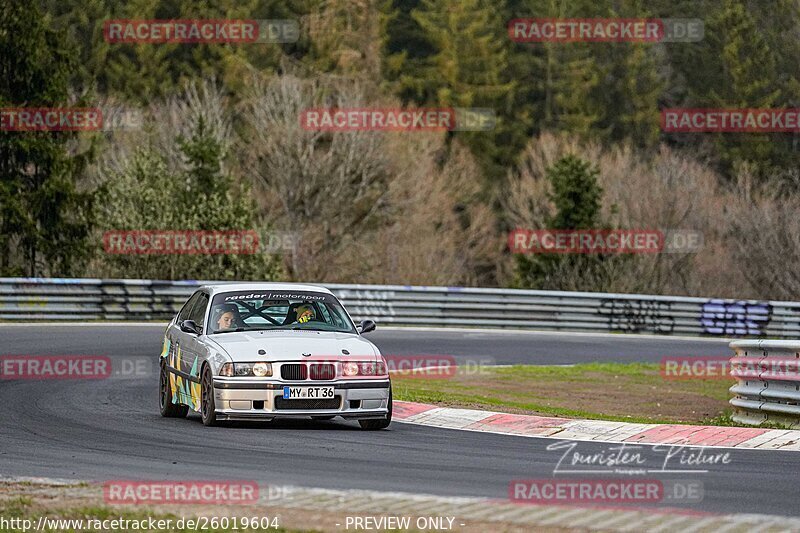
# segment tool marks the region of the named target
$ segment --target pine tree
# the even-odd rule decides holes
[[[419,8],[412,12],[412,16],[428,37],[436,51],[429,59],[423,73],[435,89],[437,103],[444,106],[469,106],[484,105],[502,100],[512,88],[514,84],[502,81],[507,62],[507,54],[498,34],[498,29],[502,30],[502,22],[497,19],[491,7],[482,0],[422,0]]]
[[[552,188],[548,198],[554,204],[556,212],[548,221],[549,229],[590,229],[596,227],[599,220],[602,196],[603,192],[597,180],[599,171],[590,164],[572,155],[568,155],[559,160],[548,169],[547,176]]]
[[[547,51],[547,70],[548,76],[544,82],[544,89],[546,96],[545,118],[544,123],[553,129],[587,137],[595,132],[603,118],[604,112],[596,100],[592,97],[595,92],[601,89],[601,70],[590,48],[591,44],[577,43],[570,43],[568,48],[560,44],[546,43]]]
[[[574,135],[592,136],[597,134],[605,115],[603,103],[598,99],[598,94],[603,94],[604,74],[597,58],[598,43],[579,43],[542,42],[514,44],[511,64],[514,74],[519,80],[519,90],[514,108],[530,120],[533,134],[546,130],[567,132]],[[585,1],[564,2],[560,0],[519,0],[510,14],[510,18],[569,18],[603,16],[607,11],[603,5]]]
[[[309,15],[310,49],[308,54],[304,59],[304,63],[310,66],[314,75],[322,73],[357,77],[369,82],[375,82],[380,75],[381,44],[380,27],[381,12],[372,0],[329,0],[320,4],[318,11]]]
[[[0,136],[0,275],[54,276],[73,275],[88,252],[87,238],[91,224],[92,194],[77,192],[75,183],[91,155],[91,151],[74,155],[67,155],[68,144],[78,134],[66,132],[27,132],[1,131]],[[68,107],[68,81],[75,68],[75,51],[70,49],[65,34],[47,28],[44,16],[35,3],[9,2],[0,2],[0,107]],[[85,102],[77,102],[75,106],[80,107]]]
[[[110,43],[106,69],[107,84],[110,91],[131,101],[146,104],[154,99],[171,95],[182,89],[186,84],[199,78],[216,78],[232,90],[239,90],[251,81],[252,73],[247,54],[247,48],[266,48],[277,50],[278,44],[263,43]],[[249,19],[256,7],[256,0],[224,0],[210,4],[195,2],[191,0],[134,0],[119,11],[118,18],[171,20],[176,19]],[[264,56],[254,51],[254,57],[264,62]]]
[[[225,164],[228,154],[202,115],[192,125],[191,135],[187,138],[178,138],[174,141],[184,159],[182,171],[176,173],[169,170],[163,146],[147,146],[140,149],[124,168],[112,175],[107,184],[107,193],[98,209],[98,220],[106,230],[202,230],[213,231],[236,230],[267,230],[255,218],[256,207],[249,189],[226,170]],[[104,255],[98,268],[106,277],[137,277],[153,279],[248,279],[271,280],[279,275],[278,261],[261,250],[254,254],[180,255]]]
[[[666,59],[663,52],[663,46],[658,46],[652,43],[605,43],[601,46],[596,47],[598,60],[603,74],[602,83],[598,84],[594,98],[602,103],[602,108],[606,110],[601,130],[607,133],[607,139],[611,141],[630,141],[643,148],[652,148],[658,143],[660,131],[659,99],[664,89],[664,78],[658,74],[666,70]],[[654,16],[645,8],[643,0],[629,0],[610,12],[608,16],[623,18],[650,18]]]
[[[70,41],[70,48],[78,52],[78,58],[71,73],[69,84],[71,88],[81,94],[100,91],[104,93],[107,88],[105,67],[111,45],[105,41],[103,34],[104,21],[112,17],[112,10],[120,8],[120,0],[46,0],[42,2],[46,20],[55,29],[61,30]]]
[[[568,155],[555,162],[547,171],[547,178],[551,187],[548,197],[555,207],[555,212],[546,220],[547,230],[567,230],[596,229],[602,225],[600,214],[603,191],[598,182],[597,178],[599,171],[589,163],[573,155]],[[607,257],[590,254],[552,254],[545,253],[527,255],[515,254],[515,285],[520,288],[549,289],[565,289],[560,285],[564,280],[565,273],[569,276],[585,276],[589,283],[602,283],[603,263],[607,261],[624,261],[629,259],[621,256]],[[580,280],[570,280],[570,282],[580,285]],[[596,290],[602,287],[589,287]]]
[[[495,111],[497,121],[493,130],[487,131],[456,133],[483,165],[489,184],[501,178],[521,147],[522,140],[513,136],[515,111],[511,106],[516,83],[509,78],[507,56],[509,44],[502,21],[498,18],[496,8],[485,0],[421,0],[418,8],[411,11],[411,16],[423,32],[435,51],[423,61],[418,71],[410,73],[405,84],[417,87],[418,92],[432,97],[426,104],[444,107],[468,107],[489,108]],[[416,83],[409,81],[414,78],[420,81]]]
[[[710,98],[716,107],[741,108],[772,108],[783,98],[776,84],[776,57],[756,26],[755,21],[741,1],[729,0],[713,27],[716,37],[715,41],[721,48],[720,59],[723,71],[722,85],[712,91]],[[717,144],[726,165],[730,168],[745,162],[764,171],[774,162],[775,148],[770,141],[770,135],[761,134],[747,135],[717,135]]]
[[[705,37],[701,42],[682,45],[671,45],[669,50],[671,67],[676,72],[672,80],[680,80],[680,87],[672,89],[664,99],[666,107],[759,108],[792,107],[796,105],[797,86],[796,77],[791,71],[780,72],[780,65],[796,62],[796,58],[781,58],[770,45],[772,28],[766,21],[758,22],[757,12],[751,11],[746,3],[740,0],[727,0],[722,4],[712,2],[698,8],[705,9]],[[714,147],[715,156],[723,173],[732,175],[738,166],[745,163],[762,176],[769,176],[776,165],[785,166],[791,147],[788,134],[708,133],[677,136],[671,137],[689,146],[694,146],[705,140]]]
[[[435,48],[422,28],[412,15],[412,11],[418,10],[421,0],[384,0],[381,4],[381,21],[383,40],[383,49],[382,68],[386,87],[401,99],[404,104],[414,103],[418,106],[435,100],[435,94],[421,72],[428,58],[435,53]]]

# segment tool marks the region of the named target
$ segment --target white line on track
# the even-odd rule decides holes
[[[777,451],[798,453],[799,449],[785,448],[758,448],[739,446],[728,446],[693,444],[669,443],[634,442],[611,438],[583,437],[572,435],[568,437],[560,436],[561,431],[548,435],[542,435],[513,433],[500,430],[478,429],[432,424],[425,421],[414,421],[395,419],[392,424],[404,424],[417,425],[446,430],[465,431],[479,433],[485,433],[515,437],[534,438],[604,444],[626,444],[632,447],[639,446],[644,446],[668,448],[672,447],[692,449],[701,448],[709,450],[764,451],[772,452]],[[565,422],[582,422],[582,420],[565,419]],[[508,413],[487,412],[488,416],[492,414],[506,414]],[[658,426],[654,423],[653,427]]]

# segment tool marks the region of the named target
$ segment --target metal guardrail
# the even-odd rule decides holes
[[[731,374],[738,382],[728,390],[734,395],[729,402],[734,408],[733,419],[740,423],[756,425],[766,422],[774,422],[792,426],[800,426],[800,341],[780,340],[749,340],[731,342],[730,347],[735,351],[735,355],[731,360]]]
[[[517,328],[551,330],[757,337],[800,338],[800,302],[748,301],[641,295],[478,288],[325,284],[341,299],[355,319],[373,318],[382,323],[397,325]],[[177,312],[186,299],[198,286],[214,282],[37,278],[0,278],[0,321],[33,320],[167,320]]]

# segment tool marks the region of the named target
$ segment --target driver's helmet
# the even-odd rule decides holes
[[[295,310],[297,318],[297,322],[302,324],[315,319],[316,317],[314,307],[310,304],[302,304],[297,306]]]

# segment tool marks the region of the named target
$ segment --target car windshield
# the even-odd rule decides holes
[[[212,302],[207,331],[211,334],[220,334],[229,332],[284,329],[340,332],[345,333],[356,333],[353,323],[338,300],[332,294],[303,291],[243,291],[222,293],[215,296]]]

